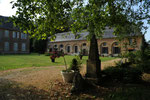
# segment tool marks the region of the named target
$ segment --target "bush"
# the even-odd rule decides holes
[[[137,68],[127,67],[129,68],[117,67],[109,67],[105,69],[101,72],[105,75],[106,80],[121,82],[128,83],[137,82],[141,79],[142,73],[143,72],[139,69]]]
[[[70,69],[69,67],[70,70],[79,71],[81,67],[82,62],[81,61],[79,57],[77,55],[77,58],[72,59],[72,61],[70,65]]]
[[[150,60],[146,60],[148,61],[144,61],[141,63],[137,64],[137,66],[135,66],[141,70],[141,71],[146,73],[150,73]]]
[[[132,63],[130,62],[123,63],[123,61],[122,60],[115,62],[116,66],[116,67],[120,67],[125,68],[130,67]]]
[[[142,55],[141,51],[136,51],[132,52],[129,52],[124,55],[127,59],[128,57],[128,61],[133,64],[135,64],[141,62],[141,53]]]

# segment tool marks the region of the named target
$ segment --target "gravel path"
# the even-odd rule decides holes
[[[0,71],[0,80],[5,79],[17,82],[17,83],[21,83],[25,85],[31,85],[37,87],[37,88],[46,90],[48,85],[52,82],[59,81],[63,82],[62,81],[62,78],[60,72],[61,70],[65,69],[64,66],[52,66],[48,67],[36,67],[24,68],[8,70],[4,71]],[[118,61],[120,59],[114,59],[114,60],[103,62],[102,63],[102,67],[100,68],[104,69],[107,66],[111,66],[115,64],[114,61]],[[83,65],[81,73],[84,74],[85,74],[86,69],[86,65]]]

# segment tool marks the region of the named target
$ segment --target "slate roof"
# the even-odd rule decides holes
[[[57,33],[56,36],[55,40],[53,42],[67,41],[78,40],[86,40],[86,36],[90,33],[86,31],[81,31],[83,32],[79,33],[80,37],[79,38],[75,38],[75,35],[71,33],[73,32],[69,32]],[[113,29],[106,28],[106,31],[105,29],[103,36],[102,34],[102,38],[113,38],[117,36],[113,35]]]
[[[0,28],[11,30],[18,30],[19,32],[19,28],[14,27],[13,22],[9,21],[9,17],[1,16],[0,17],[0,21],[1,25],[0,23]]]

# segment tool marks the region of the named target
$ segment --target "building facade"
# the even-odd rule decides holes
[[[24,54],[29,53],[29,36],[28,34],[24,34],[21,30],[18,30],[20,29],[13,26],[13,22],[8,22],[9,18],[8,17],[0,16],[0,19],[2,23],[0,25],[0,54]]]
[[[113,35],[113,29],[106,28],[103,35],[101,39],[97,39],[98,44],[99,54],[102,56],[118,56],[118,55],[127,51],[134,51],[139,50],[141,49],[142,41],[142,35],[130,36],[121,40],[122,41],[118,41],[115,35]],[[88,55],[89,51],[90,41],[87,41],[86,37],[88,34],[88,32],[82,32],[80,33],[80,37],[77,39],[76,39],[74,34],[71,34],[71,32],[67,32],[63,33],[60,33],[56,34],[56,39],[54,41],[50,41],[48,45],[48,51],[50,51],[50,52],[55,50],[62,51],[66,54],[79,54],[79,52],[81,52],[85,55]]]

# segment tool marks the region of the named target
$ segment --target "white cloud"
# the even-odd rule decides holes
[[[0,15],[5,16],[10,16],[15,15],[16,9],[12,9],[12,4],[9,3],[13,0],[0,0]]]

